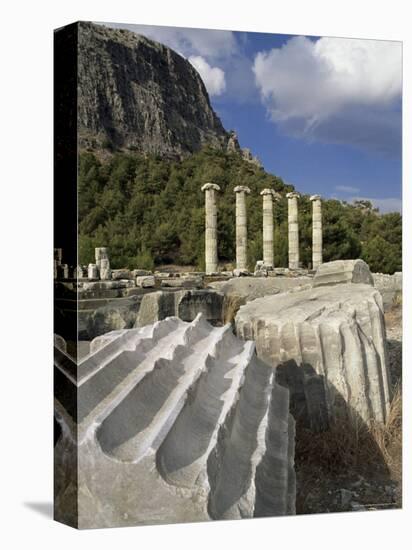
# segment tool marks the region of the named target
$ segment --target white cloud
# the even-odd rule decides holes
[[[227,57],[235,53],[238,46],[234,33],[230,31],[173,27],[142,25],[111,23],[105,23],[106,26],[117,28],[123,28],[145,36],[168,46],[185,57],[193,55],[199,55],[208,58],[222,58]]]
[[[376,198],[360,197],[352,197],[351,202],[359,200],[366,200],[371,202],[374,207],[378,208],[381,213],[398,212],[402,213],[402,200],[398,198],[384,198],[380,199]]]
[[[338,191],[345,193],[357,193],[361,190],[360,189],[355,187],[342,185],[338,185],[334,187]]]
[[[203,57],[199,56],[189,56],[189,61],[196,69],[199,73],[210,95],[220,95],[224,92],[226,88],[225,73],[221,68],[217,67],[211,67]]]
[[[260,52],[256,55],[253,67],[256,83],[273,121],[280,124],[292,134],[336,142],[347,142],[376,149],[385,148],[389,139],[400,141],[400,126],[399,103],[402,89],[401,42],[335,38],[321,38],[315,41],[302,37],[292,37],[283,47]],[[389,135],[375,135],[377,131],[385,133]],[[382,139],[387,140],[383,144],[378,141]]]

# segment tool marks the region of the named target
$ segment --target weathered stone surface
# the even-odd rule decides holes
[[[130,280],[116,280],[114,281],[100,281],[86,282],[82,283],[81,288],[86,291],[93,290],[105,290],[125,288],[130,288],[135,286],[134,281]]]
[[[230,325],[214,329],[199,315],[191,324],[173,318],[139,329],[119,331],[107,335],[91,346],[94,351],[76,366],[60,349],[55,352],[55,377],[59,382],[55,398],[55,413],[59,429],[55,450],[56,491],[55,518],[66,520],[68,512],[74,515],[79,528],[86,528],[284,515],[295,512],[294,422],[289,413],[288,391],[274,381],[274,371],[255,356],[253,342],[244,342],[233,335]],[[69,399],[76,392],[78,400]]]
[[[119,301],[115,301],[104,306],[97,308],[93,311],[89,312],[82,312],[79,315],[79,333],[81,329],[86,333],[89,340],[113,330],[132,328],[136,321],[140,304],[140,297],[133,296]],[[85,329],[82,327],[85,323]]]
[[[218,271],[218,258],[217,235],[217,217],[216,192],[220,191],[220,187],[216,184],[212,183],[206,183],[200,188],[205,194],[205,257],[206,273],[211,274]]]
[[[129,279],[133,279],[136,277],[134,277],[129,269],[114,269],[116,270],[112,270],[111,275],[112,279],[115,280]]]
[[[286,195],[288,202],[288,244],[289,266],[290,269],[298,269],[300,261],[299,240],[298,208],[298,200],[300,197],[299,193],[295,192],[291,192]]]
[[[236,317],[236,332],[242,338],[255,340],[258,355],[276,368],[278,381],[289,387],[291,394],[291,409],[296,419],[300,419],[314,430],[324,429],[337,414],[349,413],[364,422],[375,421],[384,422],[387,416],[389,404],[389,390],[385,330],[381,296],[371,285],[349,283],[336,286],[326,286],[257,299],[241,307]]]
[[[148,270],[139,269],[135,269],[131,271],[132,276],[134,279],[139,276],[149,276],[154,274],[152,272]]]
[[[362,259],[357,259],[353,260],[339,260],[325,263],[319,266],[315,274],[313,281],[313,287],[316,287],[326,285],[331,285],[351,283],[360,283],[373,285],[373,278],[368,266]]]
[[[322,264],[323,260],[323,244],[322,221],[322,210],[321,199],[320,195],[312,195],[309,200],[312,201],[312,269],[316,269]]]
[[[67,345],[65,339],[61,336],[57,334],[54,334],[54,346],[60,350],[67,353]]]
[[[100,279],[103,280],[111,280],[111,274],[110,263],[108,253],[108,249],[105,247],[95,247],[95,263],[96,263]]]
[[[247,302],[264,296],[276,294],[288,291],[295,288],[299,288],[303,285],[311,284],[311,278],[306,276],[292,278],[286,277],[265,278],[245,277],[234,278],[227,281],[218,281],[209,283],[208,287],[219,291],[226,295],[237,295],[243,297]]]
[[[144,276],[136,277],[136,286],[142,288],[154,288],[156,284],[155,278],[152,274],[151,276]]]
[[[250,194],[250,188],[246,186],[237,186],[233,189],[236,194],[236,267],[238,271],[247,270],[247,219],[246,198],[246,194]]]
[[[272,263],[267,263],[267,262],[263,260],[258,260],[255,265],[254,276],[257,277],[267,277],[269,272],[274,270],[273,265]]]
[[[233,272],[233,276],[236,277],[242,277],[249,276],[252,274],[246,269],[234,269]]]
[[[99,271],[100,279],[104,281],[107,280],[111,280],[111,274],[110,263],[108,259],[102,258],[104,259],[101,259],[98,268],[99,266]]]
[[[107,142],[118,148],[130,148],[144,154],[157,155],[168,158],[180,158],[199,150],[206,144],[221,150],[225,150],[228,140],[228,135],[211,106],[207,91],[198,72],[188,60],[164,45],[132,32],[81,21],[78,25],[79,52],[78,57],[78,123],[79,143],[81,147],[105,147]],[[93,63],[89,62],[93,55]]]
[[[99,277],[99,273],[98,268],[96,264],[89,264],[88,267],[88,279],[93,280],[97,280]]]
[[[395,304],[401,302],[402,296],[402,272],[397,272],[391,275],[379,273],[373,273],[372,275],[374,283],[375,288],[379,290],[382,296],[385,310],[389,309]]]
[[[289,291],[293,289],[298,290],[312,281],[309,277],[291,278],[280,277],[274,278],[241,277],[227,281],[219,281],[209,283],[208,287],[216,289],[224,294],[223,311],[222,317],[224,322],[232,322],[239,307],[247,302],[261,297]]]
[[[172,277],[162,278],[160,283],[161,287],[169,287],[174,288],[178,287],[185,288],[202,288],[203,284],[203,280],[202,277],[181,276],[183,277]]]
[[[79,265],[75,268],[74,273],[74,278],[78,279],[82,279],[84,276],[83,270],[82,266]]]
[[[279,200],[280,195],[272,189],[268,188],[261,191],[260,195],[263,195],[263,260],[264,264],[273,268],[274,262],[274,244],[273,240],[274,236],[273,204],[273,200]]]
[[[156,322],[170,316],[176,316],[185,321],[192,321],[201,312],[208,321],[214,324],[221,324],[222,320],[223,299],[223,295],[217,291],[209,290],[182,290],[173,292],[159,291],[145,295],[142,299],[138,315],[135,326],[139,327]]]

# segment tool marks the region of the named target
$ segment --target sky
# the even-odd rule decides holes
[[[208,91],[212,105],[227,130],[235,130],[241,146],[249,148],[261,161],[265,170],[278,176],[301,192],[348,201],[368,199],[382,212],[401,211],[402,171],[402,42],[290,35],[106,23],[110,27],[125,28],[169,46],[187,59],[199,72]]]

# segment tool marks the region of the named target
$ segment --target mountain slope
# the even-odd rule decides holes
[[[167,47],[129,31],[109,28],[91,23],[81,22],[78,27],[78,127],[80,148],[98,149],[102,147],[134,150],[141,153],[159,155],[166,158],[181,158],[187,154],[200,150],[205,144],[218,149],[226,149],[229,137],[211,106],[206,89],[198,73],[186,59]]]

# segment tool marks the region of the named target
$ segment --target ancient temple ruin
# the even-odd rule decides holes
[[[205,251],[206,273],[211,274],[218,272],[217,213],[217,209],[215,191],[220,191],[220,187],[212,183],[208,183],[201,187],[205,194]],[[265,188],[260,193],[263,198],[263,224],[262,228],[263,238],[263,261],[262,266],[267,270],[274,269],[274,228],[273,203],[281,198],[280,194],[269,188]],[[236,269],[242,271],[247,271],[247,213],[245,196],[251,192],[247,186],[236,186],[234,190],[236,194]],[[299,238],[298,202],[300,195],[296,191],[285,194],[288,200],[288,253],[289,257],[288,266],[290,270],[300,269]],[[322,264],[322,222],[321,199],[320,195],[313,195],[310,199],[313,205],[312,260],[312,268],[315,269]]]

